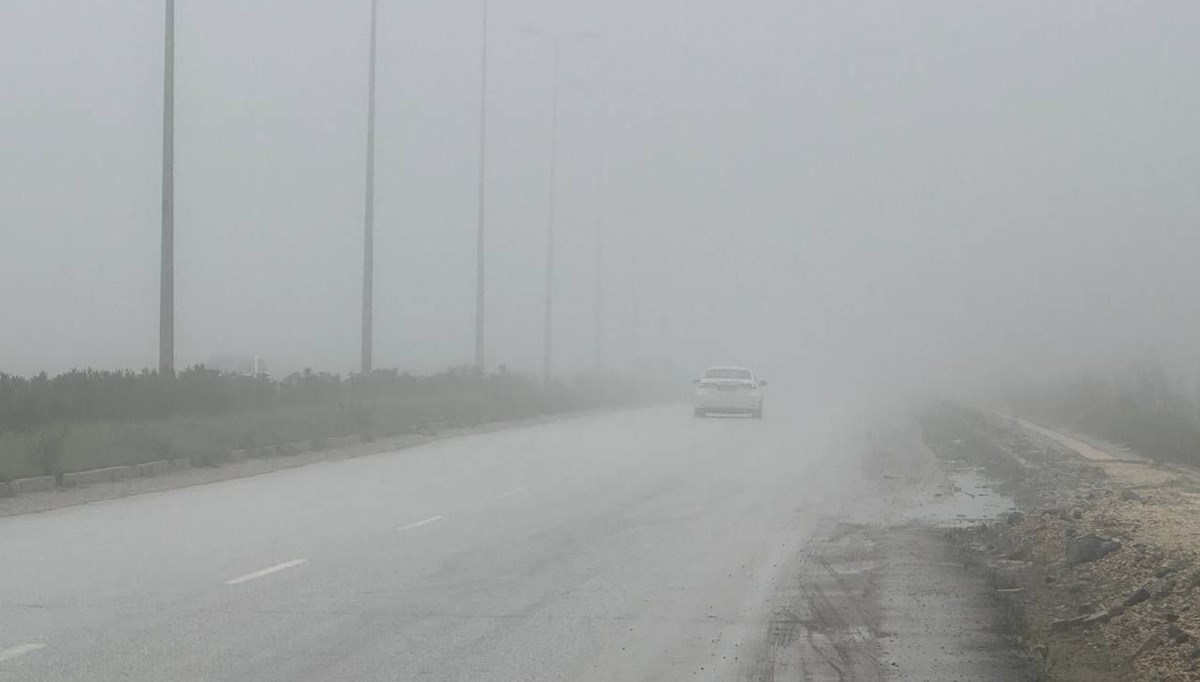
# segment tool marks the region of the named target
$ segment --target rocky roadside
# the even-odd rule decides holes
[[[1013,629],[1046,680],[1200,680],[1200,609],[1192,606],[1200,597],[1200,488],[1192,476],[1178,470],[1121,459],[1087,459],[1046,434],[1005,416],[945,403],[924,413],[921,420],[924,441],[948,468],[983,468],[1020,507],[1001,521],[974,524],[950,533],[968,561],[983,569],[1006,607]]]

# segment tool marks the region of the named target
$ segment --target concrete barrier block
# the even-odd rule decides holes
[[[118,471],[121,467],[107,467],[107,468],[78,472],[77,477],[77,481],[81,484],[89,484],[119,480]]]
[[[15,493],[12,486],[10,482],[6,481],[0,483],[0,498],[12,497]]]
[[[113,481],[111,468],[67,473],[63,474],[63,485],[71,487],[93,484],[101,482]]]
[[[10,485],[17,494],[24,493],[49,491],[55,489],[55,477],[51,476],[41,476],[39,477],[33,477],[17,479],[10,482]]]
[[[97,482],[104,481],[113,481],[120,480],[120,476],[119,471],[124,467],[109,467],[107,468],[95,470],[91,472],[97,476]]]
[[[153,462],[148,462],[135,465],[136,477],[151,477],[155,475],[154,471]]]
[[[288,445],[288,454],[291,455],[301,454],[309,451],[310,447],[310,441],[303,441],[296,443],[292,443]]]
[[[139,474],[138,470],[136,466],[123,466],[119,467],[114,467],[113,480],[119,481],[122,480],[127,480],[138,476]]]
[[[230,451],[230,459],[234,461],[241,461],[246,459],[250,457],[252,451],[247,449],[238,449]]]
[[[175,471],[190,469],[192,465],[190,458],[185,457],[170,460],[170,470]]]

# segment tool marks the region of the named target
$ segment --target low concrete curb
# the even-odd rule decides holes
[[[229,469],[251,470],[224,476],[196,470],[183,477],[187,481],[175,484],[171,475],[194,469],[192,460],[188,457],[64,474],[61,490],[54,485],[54,477],[40,477],[0,482],[0,518],[86,504],[136,494],[158,492],[251,476],[319,461],[332,461],[416,447],[442,438],[481,434],[506,429],[547,423],[566,418],[610,413],[617,409],[599,409],[540,415],[459,426],[444,433],[440,427],[449,425],[445,422],[420,425],[401,433],[373,440],[354,435],[321,439],[317,448],[312,441],[259,450],[243,450],[227,454]],[[246,461],[252,458],[277,459],[279,464],[256,464]],[[223,470],[223,462],[205,462],[203,469]],[[55,492],[47,495],[23,495],[31,492]],[[277,455],[306,455],[293,458],[278,456]],[[160,476],[166,480],[159,482],[150,482]],[[83,482],[97,481],[94,487]]]
[[[114,475],[114,470],[118,467],[110,467],[100,469],[68,473],[64,473],[62,477],[62,482],[64,486],[72,486],[85,485],[115,480]]]
[[[141,478],[150,478],[190,469],[194,466],[190,458],[183,457],[124,466],[119,466],[61,474],[61,484],[63,488],[69,488]],[[304,453],[340,449],[369,442],[357,435],[322,438],[319,447],[312,441],[234,450],[228,453],[228,460],[235,462],[253,458],[282,457]],[[40,476],[0,482],[0,499],[27,493],[53,491],[58,487],[54,476]],[[406,447],[436,439],[442,428],[470,428],[466,425],[457,425],[448,421],[426,423],[415,426],[407,435],[418,439]],[[487,422],[470,426],[477,427],[493,424],[513,426],[523,420]],[[552,418],[553,414],[526,418],[532,420]]]
[[[139,476],[147,477],[160,475],[171,472],[171,462],[166,460],[144,463],[136,465],[136,469]]]
[[[140,478],[153,477],[189,469],[193,466],[189,457],[162,460],[132,465],[111,467],[61,474],[61,487],[74,487]],[[259,458],[293,455],[314,450],[311,440],[298,443],[235,450],[229,453],[231,460],[239,461],[254,457]],[[54,476],[42,476],[17,479],[5,482],[0,480],[0,497],[11,497],[18,494],[53,491],[57,486]],[[322,449],[335,449],[360,443],[361,439],[356,435],[328,438]]]
[[[161,460],[157,461],[126,466],[110,467],[79,472],[64,473],[62,477],[62,486],[68,487],[154,476],[165,474],[175,470],[190,468],[190,463],[175,465],[173,461]]]
[[[361,442],[361,438],[356,435],[348,435],[350,436],[334,437],[326,439],[325,449],[334,449],[357,444]]]
[[[109,467],[85,471],[64,473],[61,477],[61,487],[75,487],[140,478],[154,477],[192,468],[191,458],[184,457],[168,460],[162,460],[132,465]],[[229,460],[240,461],[250,458],[263,458],[293,455],[316,450],[331,450],[359,444],[363,440],[357,435],[325,438],[320,448],[315,448],[312,441],[235,450],[229,452]],[[10,497],[14,495],[55,490],[57,486],[55,476],[42,476],[18,479],[0,483],[0,497]]]
[[[358,444],[362,442],[361,438],[356,435],[326,438],[320,447],[316,446],[313,441],[306,441],[277,445],[267,445],[250,448],[233,450],[229,454],[230,460],[239,461],[252,458],[263,458],[294,455],[312,451],[331,450]]]

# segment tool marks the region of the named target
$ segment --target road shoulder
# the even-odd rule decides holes
[[[956,541],[1005,593],[1026,646],[1049,680],[1155,680],[1200,678],[1199,613],[1191,607],[1200,592],[1200,489],[1190,471],[1133,459],[1128,452],[1102,450],[1102,446],[992,413],[958,406],[942,406],[926,415],[926,439],[944,461],[972,462],[1002,473],[1005,487],[1018,499],[1022,511],[1001,523],[976,525],[957,534]]]
[[[757,648],[747,659],[740,678],[750,680],[810,679],[815,680],[1034,680],[1034,669],[1016,636],[1006,608],[986,574],[976,569],[951,538],[952,529],[1001,515],[1011,508],[1011,500],[989,489],[985,480],[973,471],[957,471],[938,461],[908,425],[895,425],[870,433],[860,508],[847,519],[830,517],[783,571],[767,607],[770,616]]]

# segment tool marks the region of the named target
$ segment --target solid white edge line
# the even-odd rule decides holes
[[[47,646],[42,643],[29,643],[16,646],[6,649],[0,651],[0,662],[4,662],[35,651],[45,648]]]
[[[308,559],[296,559],[240,576],[226,581],[226,585],[235,585],[243,583],[281,571],[296,567],[307,563]]]
[[[406,531],[421,527],[441,520],[444,516],[438,515],[426,519],[405,525],[400,528],[401,531]]]
[[[523,486],[501,494],[499,498],[506,498],[523,492],[527,489]]]

